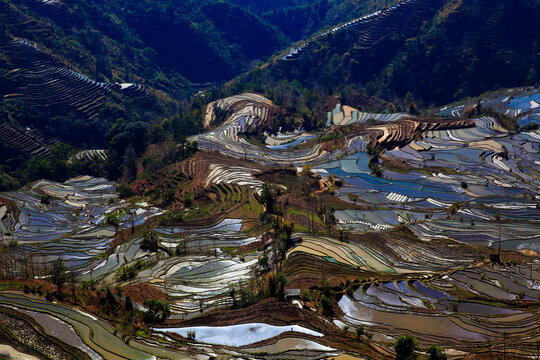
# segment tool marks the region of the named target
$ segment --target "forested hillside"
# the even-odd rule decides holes
[[[300,0],[263,1],[247,0],[232,0],[230,1],[248,9],[257,14],[280,30],[285,35],[294,41],[307,37],[320,30],[364,15],[378,10],[398,2],[394,0],[316,0],[312,1]]]
[[[17,1],[12,2],[20,9],[43,18],[54,26],[58,36],[84,51],[91,53],[99,63],[96,72],[110,77],[115,67],[129,74],[134,73],[166,87],[174,86],[176,81],[173,76],[177,73],[195,82],[218,81],[229,78],[246,69],[250,61],[267,56],[287,45],[286,39],[268,24],[244,9],[226,2],[208,0],[204,1],[92,1],[75,0],[63,5],[53,12],[40,6],[36,7],[33,1],[21,3]],[[65,43],[53,48],[58,52],[67,52]],[[113,51],[117,60],[110,56]],[[165,73],[160,76],[157,69]]]
[[[298,57],[290,61],[279,58],[259,75],[263,84],[276,79],[286,78],[290,81],[297,80],[307,89],[318,87],[330,94],[348,85],[352,85],[360,92],[381,96],[388,100],[403,98],[410,92],[416,100],[425,105],[442,104],[502,87],[533,85],[539,81],[540,58],[539,33],[540,2],[536,0],[493,1],[483,0],[411,0],[370,19],[318,38],[303,50]]]

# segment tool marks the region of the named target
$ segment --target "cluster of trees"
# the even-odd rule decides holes
[[[126,281],[135,278],[138,272],[146,266],[146,264],[143,260],[139,259],[134,264],[130,265],[125,265],[121,267],[116,271],[115,275],[115,279],[118,281]]]
[[[101,142],[105,141],[105,148],[109,151],[109,156],[105,164],[99,165],[84,160],[78,160],[72,157],[77,151],[75,147],[68,143],[60,142],[50,147],[50,156],[46,157],[40,156],[27,157],[19,150],[0,145],[5,156],[0,160],[0,190],[10,190],[26,183],[41,179],[48,179],[62,182],[71,177],[83,174],[98,176],[103,176],[116,181],[121,179],[123,184],[132,182],[137,176],[138,167],[141,162],[145,170],[149,173],[174,162],[180,161],[189,157],[198,151],[197,144],[187,141],[186,137],[195,134],[202,129],[200,105],[192,110],[175,115],[151,126],[150,122],[138,121],[129,121],[122,118],[117,119],[109,129],[103,133]],[[16,118],[29,112],[23,111],[17,111],[18,107],[11,107],[5,112],[0,114],[10,118],[15,127],[21,127]],[[149,156],[142,158],[150,144],[155,144],[161,142],[167,142],[162,147],[168,151],[162,151],[160,156]],[[78,148],[87,146],[86,143],[78,143]],[[95,132],[92,136],[100,137]]]
[[[230,286],[229,293],[231,300],[231,308],[242,308],[254,304],[263,299],[269,298],[275,298],[281,301],[285,301],[285,287],[289,285],[290,283],[285,274],[281,272],[270,274],[267,278],[258,279],[256,290],[253,290],[253,286],[247,286],[244,284],[234,285]]]
[[[394,344],[394,349],[396,353],[395,360],[416,360],[418,357],[418,352],[420,349],[419,342],[412,336],[409,335],[405,336],[400,336]],[[447,356],[443,348],[432,343],[426,350],[428,360],[446,360]]]
[[[142,304],[149,309],[144,313],[144,322],[151,324],[156,324],[161,323],[167,319],[171,314],[169,304],[163,301],[152,299],[146,299]]]
[[[23,179],[25,183],[41,179],[49,179],[59,181],[63,181],[77,174],[83,169],[84,165],[78,161],[68,161],[70,157],[74,152],[74,148],[67,144],[63,143],[59,143],[52,146],[50,150],[50,156],[47,158],[41,156],[33,157],[26,161],[19,173],[19,179]]]
[[[328,110],[324,104],[328,96],[331,95],[331,89],[327,89],[316,85],[312,87],[303,85],[295,78],[289,80],[276,75],[271,68],[265,68],[257,68],[250,72],[236,78],[215,93],[224,96],[228,96],[245,92],[254,92],[261,93],[275,104],[287,111],[285,112],[276,114],[276,120],[272,126],[271,130],[276,131],[281,127],[283,131],[293,130],[302,126],[305,130],[317,130],[326,126],[326,115]]]

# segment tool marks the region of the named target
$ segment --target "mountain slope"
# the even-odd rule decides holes
[[[535,83],[539,81],[540,57],[539,37],[540,31],[540,2],[536,0],[491,1],[485,0],[408,0],[377,15],[319,37],[300,50],[299,55],[287,60],[279,59],[272,63],[267,71],[271,79],[278,79],[284,77],[290,80],[298,80],[305,87],[311,88],[317,86],[331,90],[349,84],[364,88],[369,93],[382,96],[388,100],[405,96],[410,90],[416,99],[426,104],[441,104],[501,87],[509,87]]]
[[[185,102],[198,89],[186,77],[193,81],[216,82],[235,76],[249,68],[251,62],[266,58],[274,51],[283,47],[288,42],[281,33],[256,16],[237,6],[221,1],[196,2],[191,0],[166,2],[156,1],[95,1],[75,0],[64,3],[53,1],[44,2],[36,0],[0,0],[0,88],[2,120],[16,127],[23,126],[38,127],[47,134],[79,144],[81,141],[91,146],[103,146],[103,135],[117,119],[147,122],[172,115],[186,107]],[[39,111],[22,110],[20,106],[7,106],[17,100],[27,107],[36,107]],[[25,119],[19,124],[15,119]],[[19,116],[24,113],[32,116]]]
[[[397,0],[317,0],[313,1],[299,0],[264,1],[248,0],[232,0],[230,1],[244,7],[257,14],[280,30],[287,36],[294,41],[299,40],[312,34],[319,30],[353,19],[393,4]]]
[[[226,2],[216,1],[174,1],[169,3],[153,2],[128,1],[121,3],[125,10],[125,20],[138,35],[145,45],[155,49],[158,64],[166,69],[173,69],[183,74],[191,80],[196,82],[217,81],[227,79],[247,69],[250,61],[266,57],[287,44],[287,40],[281,33],[259,18],[239,7]]]
[[[15,35],[39,43],[57,55],[85,68],[87,76],[91,76],[97,81],[124,82],[144,79],[148,85],[175,95],[181,95],[186,87],[185,77],[194,82],[216,82],[233,77],[248,69],[249,64],[254,60],[264,59],[288,44],[288,40],[270,24],[242,8],[227,2],[210,0],[203,1],[177,0],[168,2],[154,1],[94,1],[76,0],[58,5],[48,5],[36,0],[1,0],[0,15],[4,15],[8,28],[17,30]],[[29,16],[31,23],[21,19]]]

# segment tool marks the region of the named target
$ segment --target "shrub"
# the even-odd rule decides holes
[[[428,355],[428,360],[446,360],[447,356],[443,348],[434,344],[433,344],[428,347],[426,351]]]
[[[322,308],[323,312],[323,314],[327,316],[331,316],[333,314],[332,303],[332,299],[325,295],[322,295],[320,300],[320,304]]]
[[[304,301],[309,301],[313,300],[313,297],[310,291],[311,290],[305,289],[304,288],[301,292],[301,299]]]
[[[408,334],[407,336],[401,336],[395,341],[394,347],[396,354],[395,360],[416,360],[418,356],[417,351],[419,348],[418,340]]]
[[[163,322],[166,318],[170,316],[169,304],[165,302],[153,299],[147,299],[142,303],[149,308],[144,314],[143,320],[147,323],[154,324]]]
[[[158,238],[156,232],[151,230],[143,234],[143,239],[141,242],[140,247],[142,250],[146,250],[152,252],[157,252],[159,244],[158,243]]]

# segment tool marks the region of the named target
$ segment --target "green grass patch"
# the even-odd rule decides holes
[[[288,213],[288,215],[294,215],[303,216],[316,222],[320,225],[324,227],[326,226],[322,220],[317,217],[319,216],[314,216],[311,218],[310,219],[311,213],[309,213],[309,212],[296,209],[290,209]]]
[[[294,232],[298,232],[307,233],[309,232],[309,229],[306,227],[300,224],[295,223],[294,230]]]
[[[234,253],[238,248],[239,247],[222,247],[224,248],[220,248],[224,254],[225,253],[226,253],[230,255],[233,255]]]
[[[23,283],[15,282],[0,282],[0,291],[5,290],[16,290],[21,289],[25,286],[24,285]]]

